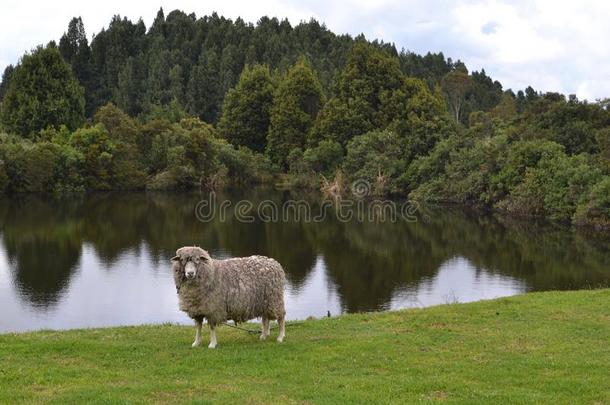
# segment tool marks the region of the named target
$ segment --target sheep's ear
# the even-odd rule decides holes
[[[206,256],[202,255],[199,257],[201,261],[207,261],[208,259]]]
[[[179,256],[175,256],[171,258],[171,261],[178,261],[180,259]]]

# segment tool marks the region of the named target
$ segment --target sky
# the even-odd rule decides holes
[[[445,56],[464,61],[470,71],[485,69],[486,73],[503,84],[504,88],[523,89],[529,85],[540,91],[557,91],[593,101],[610,96],[610,1],[598,0],[518,0],[514,1],[492,0],[350,0],[340,1],[318,0],[309,1],[299,0],[166,0],[108,0],[91,2],[79,0],[30,1],[3,0],[0,22],[0,73],[9,64],[15,64],[24,52],[53,39],[58,41],[72,17],[81,15],[89,38],[108,24],[113,15],[118,14],[136,22],[141,17],[148,28],[161,6],[167,15],[171,10],[178,9],[201,16],[214,12],[232,19],[239,17],[254,24],[263,15],[287,18],[293,25],[314,18],[322,22],[335,33],[364,34],[370,39],[379,38],[416,53],[443,52]]]

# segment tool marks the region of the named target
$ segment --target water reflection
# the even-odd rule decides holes
[[[462,257],[455,257],[442,264],[434,277],[422,279],[420,283],[408,285],[397,290],[388,304],[387,309],[396,309],[410,307],[422,307],[440,304],[447,304],[473,301],[517,294],[527,291],[526,283],[518,279],[477,269],[470,261]]]
[[[54,201],[48,203],[41,199],[25,199],[19,198],[8,204],[2,204],[0,210],[2,217],[2,244],[8,262],[14,269],[14,284],[23,297],[36,307],[46,307],[55,303],[69,282],[70,277],[77,265],[80,255],[82,242],[77,230],[73,228],[74,223],[68,220],[66,214],[71,211],[70,202],[64,206]]]
[[[294,319],[346,312],[379,310],[477,300],[535,290],[587,288],[608,285],[610,278],[610,254],[608,240],[591,238],[565,227],[510,220],[480,213],[454,209],[435,209],[428,212],[416,223],[343,222],[331,217],[321,224],[301,221],[241,223],[228,212],[225,221],[198,222],[193,209],[202,196],[198,194],[162,194],[128,193],[56,198],[29,196],[0,201],[1,240],[0,251],[0,331],[133,324],[152,322],[189,322],[178,310],[168,262],[176,247],[191,244],[202,245],[219,257],[265,254],[276,258],[285,266],[288,277],[287,304],[289,317]],[[319,196],[255,189],[229,191],[218,196],[218,201],[248,198],[255,203],[269,199],[280,203],[288,199],[304,199],[315,205],[320,203]]]

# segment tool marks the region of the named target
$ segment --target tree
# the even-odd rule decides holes
[[[95,113],[94,122],[102,124],[106,130],[110,139],[114,146],[112,164],[113,188],[126,189],[130,189],[143,188],[145,181],[145,174],[142,169],[144,165],[144,153],[138,150],[137,141],[139,133],[139,127],[136,121],[131,118],[112,103],[109,103],[102,107]]]
[[[267,132],[269,128],[271,106],[273,101],[273,85],[268,65],[255,65],[251,67],[247,65],[240,77],[238,84],[227,93],[223,106],[222,114],[218,126],[219,131],[222,136],[234,145],[246,146],[253,150],[261,152],[265,149]]]
[[[94,108],[93,91],[93,79],[91,55],[91,50],[89,46],[84,26],[81,17],[75,18],[70,21],[67,32],[61,38],[59,44],[59,51],[66,62],[71,65],[73,73],[79,82],[85,89],[85,111],[87,116],[91,116]]]
[[[373,129],[374,127],[367,116],[357,113],[362,109],[355,106],[364,102],[358,99],[354,100],[349,104],[336,97],[332,97],[324,106],[318,115],[318,117],[311,131],[308,141],[309,146],[314,147],[319,142],[326,139],[338,142],[344,148],[349,141],[355,137]]]
[[[586,224],[608,229],[610,226],[610,176],[606,176],[593,186],[592,186],[587,198],[583,199],[582,200],[576,210],[574,217],[575,222],[582,225]]]
[[[599,163],[599,166],[608,174],[610,174],[610,127],[606,127],[606,128],[596,131],[596,139],[600,152],[596,157]]]
[[[151,31],[146,39],[146,28],[142,20],[134,24],[129,20],[116,15],[112,19],[107,29],[103,30],[93,37],[91,44],[91,53],[93,78],[91,89],[88,89],[88,113],[91,114],[101,106],[112,100],[119,83],[120,74],[130,57],[140,61],[158,61],[163,55],[157,53],[157,48],[152,45],[157,36]],[[143,80],[144,84],[140,87],[139,82],[136,91],[140,94],[139,100],[132,105],[144,106],[148,96],[148,87],[143,86],[148,85],[147,80]],[[136,71],[141,69],[145,75],[150,75],[146,66],[139,66]],[[120,104],[126,109],[126,105]],[[147,51],[144,55],[145,46]]]
[[[84,118],[84,91],[75,78],[70,67],[63,59],[55,46],[51,44],[44,48],[40,46],[30,54],[25,55],[12,73],[10,83],[3,101],[1,114],[2,122],[6,129],[23,136],[29,136],[33,133],[48,127],[58,127],[63,124],[72,129],[77,128],[82,122]]]
[[[10,64],[5,68],[5,69],[2,75],[2,78],[0,84],[0,102],[1,102],[5,95],[8,88],[8,85],[10,81],[12,74],[14,70],[14,66]]]
[[[272,161],[286,167],[286,159],[291,150],[295,148],[304,149],[306,142],[307,136],[324,101],[324,97],[321,85],[314,72],[304,59],[300,59],[295,65],[291,67],[280,83],[275,93],[271,110],[269,133],[267,137],[267,151]]]
[[[509,211],[529,215],[543,215],[553,219],[564,220],[570,220],[575,213],[577,206],[584,203],[592,187],[601,180],[601,174],[599,170],[590,166],[583,155],[575,156],[567,156],[562,150],[557,153],[543,155],[535,167],[530,167],[526,170],[521,183],[516,186],[503,207]]]
[[[214,48],[204,49],[199,57],[198,62],[193,68],[190,79],[187,86],[187,110],[190,114],[195,115],[202,119],[203,121],[212,123],[217,121],[223,94],[220,79],[220,70],[218,54]]]
[[[374,131],[355,137],[348,143],[346,155],[343,166],[352,181],[366,181],[370,187],[366,192],[381,194],[389,192],[397,192],[397,178],[405,171],[407,163],[402,150],[402,140],[393,132],[385,130],[383,131]]]
[[[539,98],[540,97],[536,91],[530,86],[528,86],[525,90],[525,98],[527,102],[532,102]]]
[[[522,116],[522,136],[532,139],[543,138],[550,139],[564,146],[567,154],[572,155],[583,153],[596,154],[599,150],[599,146],[595,136],[597,130],[602,129],[610,125],[610,114],[596,103],[580,102],[575,98],[571,98],[568,102],[563,95],[556,93],[547,93],[529,102]]]
[[[441,87],[446,97],[456,122],[460,122],[460,120],[465,99],[468,92],[472,86],[472,82],[467,70],[463,64],[459,64],[451,71],[445,75],[441,81]]]
[[[184,97],[183,74],[183,68],[179,65],[174,65],[170,70],[169,75],[171,96],[173,100],[177,100],[181,105],[184,105]]]
[[[318,173],[320,173],[326,176],[332,176],[340,165],[344,154],[343,150],[340,144],[331,140],[323,140],[314,148],[306,149],[303,155],[303,159],[312,170]]]
[[[142,73],[141,62],[137,59],[133,57],[129,57],[120,72],[118,78],[118,84],[114,92],[114,99],[116,102],[117,106],[132,116],[136,116],[142,112],[143,108],[141,95],[143,92],[142,87]]]
[[[402,50],[398,57],[400,62],[401,70],[407,75],[411,77],[416,77],[425,81],[427,85],[431,88],[438,84],[443,76],[450,71],[452,67],[450,61],[445,58],[443,53],[433,54],[429,52],[423,56],[408,51]]]
[[[349,52],[345,66],[338,76],[336,87],[336,95],[325,105],[313,130],[312,137],[314,142],[323,139],[330,139],[340,142],[344,146],[354,137],[383,126],[380,110],[384,96],[387,92],[392,92],[401,86],[403,76],[397,59],[375,46],[360,39],[354,43]]]
[[[356,106],[361,109],[360,113],[369,115],[373,125],[378,127],[379,121],[377,115],[381,102],[382,96],[385,92],[400,88],[402,75],[396,58],[370,44],[361,40],[356,42],[350,51],[345,67],[341,72],[338,82],[338,92],[341,99],[350,104],[352,100],[363,100],[362,104]]]
[[[89,128],[80,128],[71,135],[69,144],[83,155],[83,177],[88,188],[105,190],[112,189],[112,169],[114,157],[115,146],[105,128],[101,123]]]
[[[75,17],[69,22],[68,30],[61,38],[59,44],[59,50],[66,62],[72,64],[77,58],[80,51],[82,51],[83,46],[88,46],[87,43],[86,33],[84,27],[81,17]]]
[[[124,112],[113,104],[109,103],[97,110],[94,116],[94,122],[103,124],[110,137],[114,141],[120,141],[128,143],[135,144],[139,130],[137,122],[130,117]]]
[[[515,101],[515,97],[506,91],[502,96],[501,100],[491,111],[491,115],[501,119],[507,121],[513,118],[517,115],[517,105]]]
[[[502,86],[498,81],[493,81],[491,77],[487,76],[483,68],[480,72],[475,71],[471,73],[470,77],[471,81],[471,86],[467,93],[462,109],[461,116],[462,123],[467,124],[470,113],[478,111],[489,111],[498,105],[503,95]]]
[[[433,93],[427,87],[424,82],[418,79],[402,77],[400,87],[391,91],[384,92],[381,98],[381,104],[379,113],[380,119],[380,127],[385,128],[395,133],[403,141],[405,158],[409,161],[418,156],[427,154],[439,140],[454,132],[454,127],[446,113],[441,94],[437,92]]]
[[[223,94],[225,93],[234,86],[243,67],[243,55],[239,55],[239,51],[235,45],[230,43],[221,51],[220,64],[220,72],[222,73],[221,84],[221,90]]]
[[[170,74],[171,66],[171,52],[165,48],[163,38],[157,36],[153,41],[152,49],[150,51],[148,65],[148,74],[146,88],[145,105],[145,109],[148,113],[155,107],[166,106],[172,99]]]

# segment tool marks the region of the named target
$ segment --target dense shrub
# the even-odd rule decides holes
[[[542,158],[563,154],[563,147],[555,142],[546,140],[534,140],[532,141],[519,141],[512,144],[508,149],[505,157],[501,156],[500,169],[497,174],[492,177],[492,187],[499,197],[507,195],[514,190],[517,185],[522,182],[524,176],[527,168],[535,167]]]
[[[302,157],[304,162],[310,169],[327,177],[329,177],[333,175],[339,167],[343,158],[343,150],[341,146],[338,142],[330,140],[323,140],[315,147],[306,149]]]
[[[610,177],[605,176],[591,188],[590,192],[582,198],[575,214],[575,222],[579,224],[590,225],[610,229]]]
[[[92,127],[78,129],[70,136],[70,145],[83,155],[83,164],[82,175],[85,180],[86,187],[95,190],[109,190],[113,188],[112,179],[112,174],[113,154],[115,151],[115,144],[110,138],[108,133],[102,124],[98,124]]]
[[[560,150],[554,154],[544,155],[535,166],[527,168],[522,182],[515,187],[506,200],[500,202],[498,206],[512,212],[528,215],[546,216],[553,219],[570,220],[574,215],[577,205],[581,204],[588,196],[591,188],[597,181],[602,180],[600,171],[591,167],[584,156],[568,156]]]
[[[372,192],[379,194],[391,193],[400,191],[398,187],[398,177],[405,171],[407,164],[403,151],[403,142],[395,132],[387,131],[373,131],[356,137],[347,144],[347,153],[343,167],[351,181],[362,180],[370,184]]]
[[[253,151],[246,147],[240,147],[236,148],[222,140],[218,140],[219,161],[227,170],[227,175],[231,182],[246,183],[261,183],[268,182],[272,179],[275,169],[267,156]]]
[[[11,192],[40,192],[81,190],[83,186],[83,180],[79,172],[83,159],[81,154],[69,145],[62,145],[44,141],[36,143],[25,141],[20,141],[15,138],[3,136],[0,141],[0,154],[2,162],[2,171],[6,177],[4,181],[3,190]]]
[[[477,136],[478,129],[475,125],[462,137],[450,137],[439,142],[429,155],[413,160],[401,178],[402,185],[411,189],[410,197],[419,200],[470,203],[492,206],[511,213],[526,216],[541,216],[566,221],[604,226],[605,205],[607,201],[603,193],[608,177],[589,155],[585,154],[569,156],[563,146],[553,141],[542,139],[512,141],[500,131],[498,135],[481,138]]]

